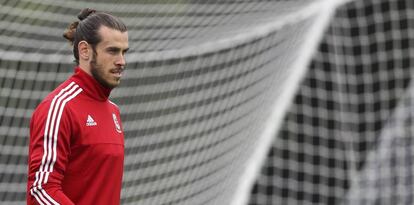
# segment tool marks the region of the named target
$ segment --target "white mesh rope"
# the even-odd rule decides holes
[[[406,0],[365,0],[351,2],[340,7],[330,24],[302,82],[268,154],[267,158],[254,187],[249,203],[253,205],[264,204],[349,204],[355,205],[380,204],[413,204],[413,174],[412,136],[414,125],[412,121],[413,35],[412,23],[413,17],[413,2]]]
[[[26,188],[28,125],[32,111],[44,96],[69,75],[73,67],[71,49],[61,36],[64,29],[75,17],[81,8],[89,7],[110,12],[122,18],[129,27],[131,53],[127,56],[128,66],[122,85],[112,93],[112,100],[120,106],[125,132],[126,151],[124,179],[122,193],[122,204],[246,204],[251,187],[286,111],[308,68],[308,64],[334,11],[343,1],[322,0],[260,1],[147,1],[80,1],[25,0],[21,1],[1,1],[0,16],[0,169],[0,202],[7,204],[24,204]]]

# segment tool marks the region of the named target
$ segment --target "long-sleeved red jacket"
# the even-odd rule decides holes
[[[123,171],[124,151],[124,137],[118,107],[107,99],[111,90],[104,87],[80,68],[76,68],[74,74],[46,97],[38,106],[32,116],[30,124],[30,139],[28,165],[27,204],[54,205],[58,204],[63,205],[90,205],[94,204],[105,205],[119,205]]]

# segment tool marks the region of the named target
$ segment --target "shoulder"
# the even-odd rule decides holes
[[[119,116],[121,112],[119,106],[115,103],[112,101],[108,99],[109,105],[110,105],[112,110],[115,111]]]
[[[109,104],[111,104],[111,106],[112,106],[118,110],[119,110],[119,106],[117,104],[110,100],[108,100]]]
[[[63,112],[65,107],[70,106],[69,102],[74,100],[82,91],[82,87],[81,89],[76,83],[72,82],[64,82],[46,96],[35,109],[34,114],[48,114],[50,111],[52,115],[55,111],[58,115],[59,112]]]
[[[114,106],[118,107],[118,105],[112,101],[110,100],[108,100],[110,104],[112,104]]]

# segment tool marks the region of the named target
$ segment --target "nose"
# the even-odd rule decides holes
[[[115,63],[117,66],[124,67],[126,64],[125,56],[124,55],[120,55],[116,61]]]

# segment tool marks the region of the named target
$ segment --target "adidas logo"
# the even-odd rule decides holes
[[[94,120],[90,115],[88,115],[86,123],[86,126],[96,126],[97,124]]]

